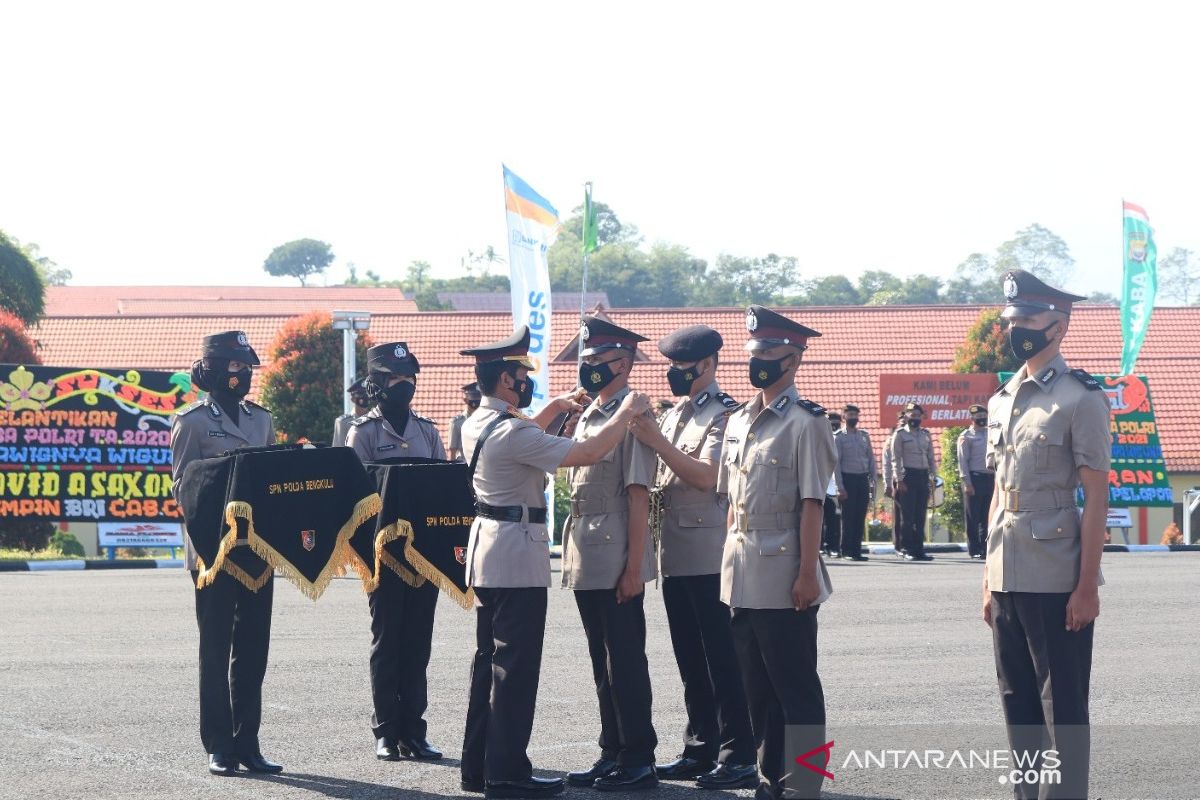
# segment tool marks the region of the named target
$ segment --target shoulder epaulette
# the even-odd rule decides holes
[[[1101,384],[1089,373],[1085,370],[1081,369],[1071,369],[1068,373],[1080,382],[1089,390],[1093,391],[1102,389]]]
[[[182,416],[190,413],[204,406],[205,402],[201,399],[199,399],[176,411],[177,415]]]
[[[427,423],[436,427],[436,423],[430,418],[426,417],[413,413],[412,417],[416,419]]]
[[[796,402],[801,407],[808,411],[811,414],[815,416],[823,416],[827,413],[825,408],[815,402],[802,398],[798,398]]]
[[[716,396],[717,398],[724,407],[731,410],[735,409],[743,405],[729,395],[723,392],[718,392]]]
[[[381,417],[373,418],[364,415],[351,419],[349,422],[350,425],[355,427],[360,426],[369,422],[373,419],[382,419]]]
[[[250,406],[263,411],[269,411],[268,409],[261,405],[253,401],[244,398],[241,402],[246,405]]]

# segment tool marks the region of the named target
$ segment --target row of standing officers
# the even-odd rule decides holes
[[[794,378],[815,331],[769,309],[751,305],[746,320],[753,399],[741,405],[723,393],[715,380],[722,337],[707,326],[685,327],[659,342],[677,404],[656,424],[646,397],[628,388],[641,336],[601,319],[586,318],[581,333],[580,392],[554,398],[531,418],[521,413],[535,394],[527,328],[500,342],[460,351],[474,359],[481,403],[461,424],[461,453],[469,463],[478,506],[465,558],[468,582],[476,596],[476,640],[461,765],[462,788],[495,797],[545,797],[562,792],[564,780],[535,777],[526,752],[532,729],[551,575],[545,489],[547,473],[568,467],[572,508],[565,534],[561,580],[573,593],[586,634],[599,709],[598,757],[589,768],[568,774],[564,782],[610,792],[651,788],[661,779],[693,779],[704,789],[755,787],[761,799],[819,796],[826,758],[824,693],[817,669],[817,615],[833,589],[820,554],[823,508],[831,482],[854,513],[875,469],[869,439],[834,435],[824,409],[799,395]],[[1005,276],[1012,348],[1030,363],[1003,387],[958,446],[971,497],[985,492],[984,473],[1001,475],[1005,484],[987,508],[969,512],[987,546],[983,617],[993,628],[997,668],[1007,721],[1056,733],[1056,724],[1086,725],[1092,623],[1097,611],[1108,434],[1106,402],[1095,381],[1057,356],[1074,298],[1018,271]],[[280,770],[260,755],[257,739],[270,612],[270,577],[257,594],[221,580],[196,595],[201,641],[201,731],[214,773]],[[442,754],[425,739],[425,679],[436,594],[430,585],[398,575],[372,594],[371,674],[378,758],[438,758]],[[186,464],[218,446],[266,444],[270,438],[270,414],[242,399],[255,356],[237,331],[210,337],[196,370],[210,396],[178,414],[171,438],[177,479],[186,480]],[[346,441],[367,462],[399,455],[446,458],[433,424],[409,410],[420,365],[402,342],[372,348],[366,386],[373,409],[351,422]],[[645,640],[644,585],[660,571],[671,637],[682,680],[688,722],[679,759],[658,766]],[[917,408],[910,408],[885,453],[885,474],[900,508],[908,556],[923,557],[916,510],[925,503],[934,464]],[[1071,758],[1073,792],[1086,785],[1087,742],[1060,741]],[[562,414],[580,414],[571,439],[546,429]],[[1073,486],[1086,489],[1082,521],[1075,516]],[[1027,734],[1009,733],[1013,745],[1033,745]],[[977,470],[978,437],[985,440],[983,469]],[[583,389],[596,398],[582,407]]]

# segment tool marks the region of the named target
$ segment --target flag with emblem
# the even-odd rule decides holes
[[[1123,341],[1121,375],[1132,374],[1149,325],[1157,290],[1156,259],[1157,254],[1148,217],[1144,209],[1127,201],[1123,203],[1124,269],[1121,309]]]
[[[598,229],[596,211],[592,199],[592,183],[588,181],[585,185],[585,193],[582,235],[582,252],[586,254],[594,252],[598,249]]]

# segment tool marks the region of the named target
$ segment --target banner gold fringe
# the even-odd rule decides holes
[[[415,533],[407,520],[400,519],[379,531],[375,541],[375,568],[374,573],[349,546],[351,565],[362,579],[365,592],[374,592],[379,586],[381,563],[391,567],[409,585],[417,587],[429,580],[441,591],[446,594],[465,610],[470,610],[474,604],[474,593],[470,588],[465,593],[460,591],[453,581],[438,570],[415,549],[414,542]],[[419,583],[412,583],[404,573],[413,574],[383,548],[399,538],[405,539],[404,554],[409,563],[417,570]]]
[[[253,510],[250,504],[243,501],[233,501],[226,505],[226,522],[236,531],[236,518],[246,519],[248,528],[248,544],[255,553],[295,585],[305,596],[314,601],[322,595],[331,579],[344,572],[346,558],[345,552],[349,538],[359,526],[379,513],[383,502],[376,492],[358,501],[350,517],[338,531],[329,562],[314,581],[310,582],[281,554],[277,551],[258,534],[253,519]]]

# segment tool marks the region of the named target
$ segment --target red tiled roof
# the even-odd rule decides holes
[[[825,334],[811,341],[798,377],[802,394],[832,409],[850,401],[860,406],[865,423],[879,441],[877,376],[885,372],[948,372],[956,348],[981,309],[976,306],[794,308],[785,312]],[[243,329],[260,355],[265,356],[272,338],[288,316],[213,316],[177,317],[49,317],[30,332],[41,344],[45,364],[182,369],[191,364],[203,334],[230,329]],[[456,354],[461,347],[499,339],[513,330],[508,312],[435,312],[372,315],[370,334],[374,341],[405,340],[422,363],[421,383],[413,406],[437,422],[446,436],[449,419],[461,409],[459,387],[474,378],[469,360]],[[1138,363],[1138,372],[1149,377],[1169,469],[1200,473],[1200,414],[1194,413],[1194,388],[1200,360],[1186,344],[1200,327],[1200,308],[1157,308]],[[635,367],[631,385],[658,398],[666,398],[665,361],[652,344],[677,327],[702,321],[720,331],[726,342],[718,375],[724,389],[738,399],[750,398],[743,308],[709,309],[612,309],[605,313],[615,323],[651,338],[644,351],[650,360]],[[1064,354],[1072,364],[1100,375],[1118,371],[1121,342],[1118,308],[1103,306],[1076,307]],[[556,356],[578,332],[577,311],[554,312],[551,354]],[[560,394],[576,384],[574,363],[551,363],[551,392]]]
[[[51,286],[46,293],[45,317],[132,315],[178,316],[187,315],[281,314],[291,316],[315,310],[342,310],[378,313],[404,313],[417,311],[417,305],[398,288],[380,287],[175,286]]]

